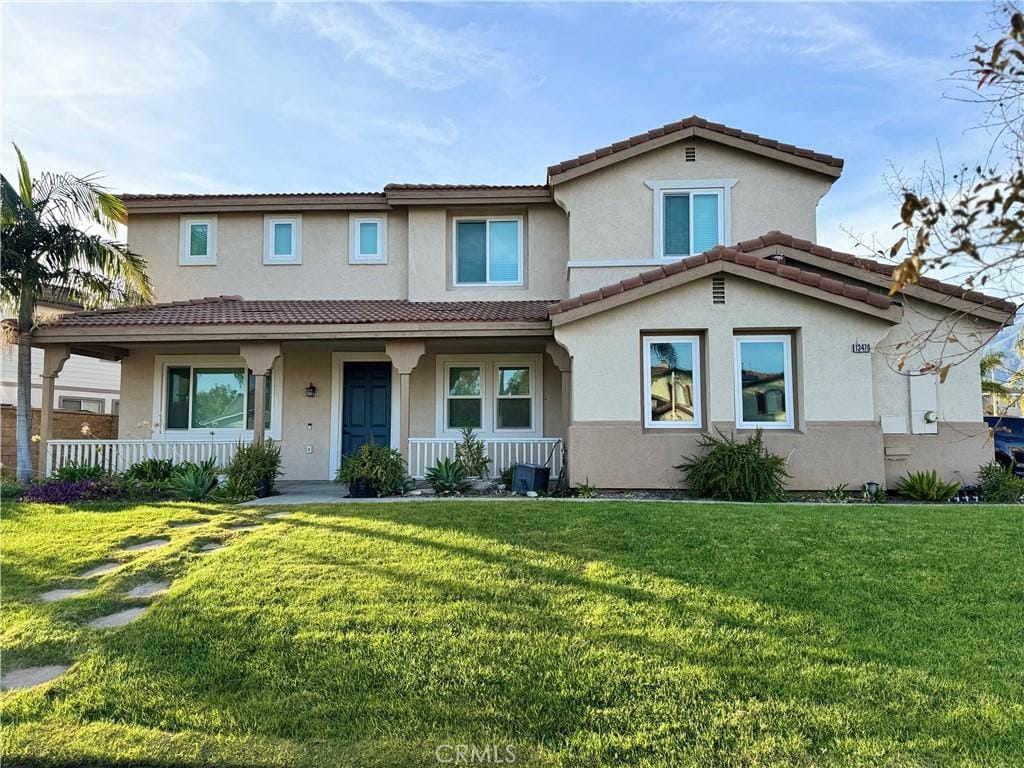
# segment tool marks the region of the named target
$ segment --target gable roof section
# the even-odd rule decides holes
[[[714,123],[694,115],[556,164],[548,167],[548,184],[554,185],[649,151],[686,139],[696,137],[733,147],[818,172],[836,179],[841,173],[844,161],[836,157],[763,137],[718,123]]]
[[[558,302],[547,308],[553,325],[558,326],[691,282],[722,272],[730,273],[822,300],[896,323],[902,319],[902,309],[885,294],[744,252],[735,248],[717,246],[707,252],[661,266],[591,292]]]
[[[893,265],[827,248],[775,230],[757,238],[738,243],[734,248],[745,253],[754,253],[767,250],[807,265],[829,270],[862,282],[868,282],[888,291],[892,283]],[[901,293],[945,306],[955,305],[975,315],[1002,323],[1007,321],[1017,311],[1017,305],[1011,301],[940,281],[930,277],[921,277],[918,283],[905,285]]]

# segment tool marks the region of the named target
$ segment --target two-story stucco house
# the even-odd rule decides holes
[[[816,246],[816,206],[843,171],[840,159],[691,117],[551,166],[545,184],[533,186],[390,185],[373,193],[214,195],[126,195],[129,242],[147,259],[159,302],[154,306],[72,314],[37,333],[50,383],[69,351],[122,359],[120,442],[104,449],[121,464],[161,450],[188,457],[264,433],[281,442],[287,479],[331,479],[342,455],[371,438],[402,450],[415,477],[452,449],[461,427],[473,427],[486,439],[497,469],[515,460],[560,465],[565,444],[570,478],[604,487],[678,487],[680,457],[695,453],[700,432],[765,430],[769,446],[788,457],[793,489],[894,481],[909,469],[932,468],[968,479],[991,452],[982,418],[977,365],[956,366],[945,379],[896,373],[884,351],[932,317],[959,310],[964,333],[991,334],[1013,317],[1013,304],[927,279],[890,299],[890,267]],[[50,464],[69,454],[67,446],[53,445]]]

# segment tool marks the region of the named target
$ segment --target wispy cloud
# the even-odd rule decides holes
[[[415,89],[430,91],[446,91],[480,79],[493,81],[509,92],[523,91],[543,84],[543,78],[492,40],[494,35],[480,25],[470,24],[450,29],[427,23],[409,12],[388,4],[279,4],[274,12],[277,21],[298,23],[313,31],[316,35],[337,45],[347,61],[362,61],[387,76]]]
[[[419,118],[388,117],[353,109],[340,109],[314,104],[304,100],[293,99],[283,103],[279,110],[287,117],[304,121],[325,129],[337,139],[352,143],[395,140],[444,146],[449,146],[455,143],[459,137],[459,131],[455,121],[442,117],[429,122]]]

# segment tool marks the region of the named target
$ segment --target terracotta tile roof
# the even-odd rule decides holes
[[[384,186],[385,193],[392,191],[452,191],[475,190],[486,191],[509,190],[534,190],[541,191],[549,189],[546,184],[501,185],[473,184],[420,184],[390,183]]]
[[[206,194],[176,193],[123,193],[118,196],[126,202],[167,200],[171,201],[237,199],[243,200],[267,198],[304,198],[308,197],[327,198],[368,197],[384,197],[381,192],[293,192],[289,193],[226,193]]]
[[[815,161],[831,167],[841,169],[845,161],[836,157],[763,137],[718,123],[711,122],[694,115],[676,122],[670,123],[568,160],[549,166],[548,175],[553,176],[578,167],[629,148],[637,146],[666,135],[693,128],[698,128],[741,140],[767,148],[776,150],[809,160]]]
[[[701,266],[719,261],[734,263],[743,267],[776,275],[781,278],[831,294],[862,302],[879,309],[888,309],[893,303],[890,297],[883,293],[870,290],[862,286],[856,286],[825,276],[780,263],[774,260],[752,255],[736,248],[717,246],[704,253],[659,266],[653,269],[596,290],[557,302],[548,307],[549,314],[554,315],[608,298]]]
[[[771,246],[785,246],[833,261],[857,267],[887,277],[892,277],[894,266],[863,257],[837,251],[775,230],[760,237],[738,243],[734,248],[743,252],[748,252]],[[918,283],[920,287],[983,305],[996,310],[1012,313],[1016,311],[1017,305],[1005,299],[988,295],[928,277],[922,277]]]
[[[245,300],[238,296],[220,296],[193,300],[133,307],[78,312],[65,315],[51,327],[72,328],[119,326],[246,325],[288,325],[459,322],[546,322],[549,300],[519,301],[414,302],[402,300]]]

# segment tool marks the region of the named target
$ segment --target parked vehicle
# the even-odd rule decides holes
[[[1008,467],[1015,463],[1015,474],[1024,478],[1024,418],[1018,417],[994,416],[987,416],[985,421],[993,431],[993,438],[996,461],[1004,467]]]

